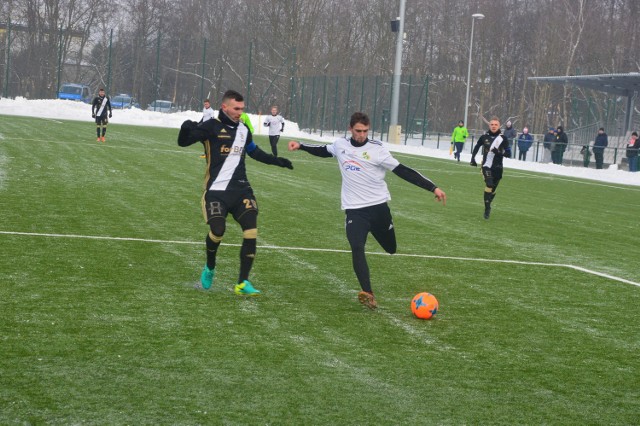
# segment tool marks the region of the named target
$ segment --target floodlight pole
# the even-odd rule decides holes
[[[400,89],[402,66],[402,56],[404,36],[404,20],[406,0],[400,0],[400,9],[398,18],[399,24],[396,45],[394,69],[392,89],[391,111],[390,113],[389,134],[390,142],[395,143],[399,143],[401,130],[398,125],[398,114]]]
[[[472,15],[471,37],[469,50],[468,71],[467,77],[466,92],[465,104],[464,113],[464,125],[469,129],[469,125],[467,120],[468,118],[469,94],[470,94],[470,79],[472,56],[473,43],[474,25],[475,19],[483,19],[484,15],[480,13],[477,13]]]

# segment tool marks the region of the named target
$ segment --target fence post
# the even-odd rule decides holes
[[[155,100],[159,99],[159,75],[160,53],[160,49],[161,33],[159,28],[158,30],[157,41],[156,60],[156,64],[155,87]],[[154,112],[157,108],[157,104],[154,100]]]
[[[62,68],[62,45],[63,41],[62,32],[62,26],[60,26],[59,39],[58,61],[57,78],[56,89],[56,93],[54,94],[54,98],[57,98],[58,93],[60,90],[61,66]],[[109,92],[106,93],[109,94]]]
[[[335,75],[335,85],[334,100],[333,115],[332,132],[332,136],[335,136],[336,124],[337,113],[338,105],[337,106],[338,98],[338,94],[339,76]]]
[[[376,125],[377,112],[377,108],[378,86],[379,77],[380,76],[376,75],[375,80],[374,95],[373,104],[374,108],[373,112],[372,133],[372,137],[375,133]],[[379,138],[382,139],[382,136]]]
[[[253,45],[253,41],[250,42],[249,51],[248,71],[247,86],[246,106],[246,110],[249,111],[250,105],[251,88],[252,82],[252,57]],[[204,76],[204,51],[203,53],[203,78]],[[206,38],[205,40],[205,47],[206,45]]]
[[[327,77],[325,74],[323,81],[323,94],[322,105],[321,114],[320,131],[320,135],[322,138],[325,119],[325,113],[326,97],[326,93]]]
[[[112,45],[113,33],[113,29],[111,29],[110,32],[109,50],[108,57],[108,73],[107,78],[106,91],[107,95],[111,96],[110,88],[111,84],[112,66]]]
[[[409,81],[407,97],[407,104],[405,124],[405,145],[407,144],[408,136],[410,128],[409,129],[410,111],[411,91],[412,79],[412,75],[409,75]]]
[[[428,92],[429,78],[427,75],[425,78],[425,85],[424,83],[425,91],[425,102],[424,107],[423,120],[422,124],[423,124],[422,138],[421,145],[424,145],[425,137],[426,139],[427,124],[427,120],[428,100]]]
[[[7,30],[6,47],[5,74],[5,80],[3,94],[5,97],[9,97],[9,87],[10,65],[10,58],[11,36],[11,20],[9,17],[8,22]],[[56,95],[57,97],[57,92]]]

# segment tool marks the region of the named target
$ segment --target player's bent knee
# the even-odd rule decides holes
[[[222,241],[223,235],[217,235],[213,233],[215,232],[209,231],[208,237],[215,243],[218,243]]]
[[[249,229],[243,230],[243,238],[246,239],[257,239],[258,232],[257,228],[252,228],[254,229]]]

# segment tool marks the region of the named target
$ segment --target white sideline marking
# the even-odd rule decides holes
[[[452,256],[426,255],[402,253],[397,253],[392,256],[401,257],[411,257],[429,259],[435,259],[499,263],[566,268],[635,286],[640,288],[640,283],[570,264],[563,264],[528,261],[522,261],[503,259],[493,259],[471,258]],[[171,240],[163,240],[122,237],[99,236],[68,234],[32,233],[26,232],[0,231],[0,234],[7,235],[33,236],[40,237],[72,238],[100,240],[145,242],[153,243],[174,244],[202,245],[202,242]],[[337,253],[351,253],[350,250],[279,246],[269,245],[261,245],[257,248],[266,249],[296,251],[303,251]],[[375,252],[366,252],[367,255],[378,255],[391,256],[387,253]],[[222,246],[240,247],[240,244],[223,243]]]

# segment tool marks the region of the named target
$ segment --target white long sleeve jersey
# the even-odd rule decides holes
[[[349,138],[341,138],[326,146],[327,150],[337,159],[342,177],[341,200],[341,206],[343,210],[354,209],[380,204],[392,199],[384,179],[387,170],[393,170],[400,164],[380,141],[368,140],[364,145],[357,147],[352,145]]]
[[[264,120],[264,125],[268,127],[268,132],[269,136],[273,136],[280,135],[282,127],[285,122],[284,118],[279,114],[275,116],[271,115],[266,116]]]

